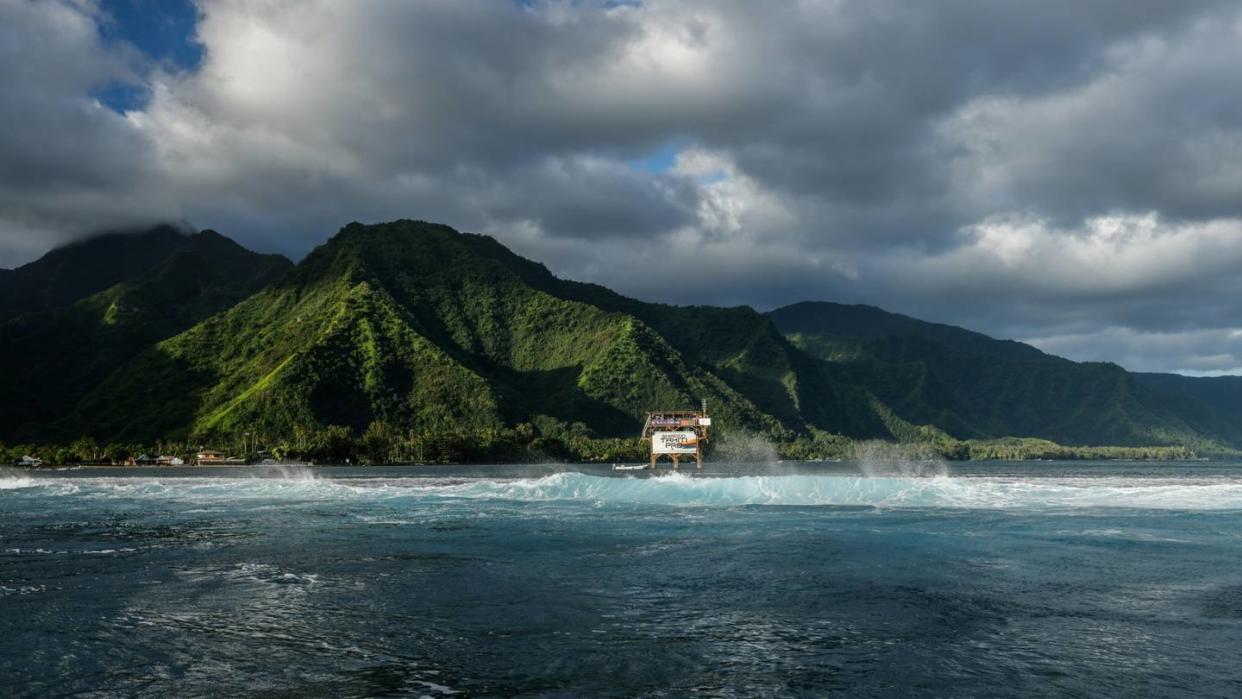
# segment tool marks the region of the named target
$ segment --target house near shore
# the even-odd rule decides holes
[[[175,456],[162,455],[156,458],[156,464],[164,466],[181,466],[185,464],[184,460]]]
[[[196,465],[204,466],[213,465],[243,465],[247,462],[243,458],[228,456],[221,452],[213,450],[201,450],[196,454],[195,461]]]

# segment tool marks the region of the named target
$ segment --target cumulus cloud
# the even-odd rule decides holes
[[[172,217],[176,212],[160,194],[150,197],[139,194],[153,167],[152,144],[126,117],[103,106],[91,93],[112,83],[138,81],[141,57],[123,47],[105,47],[98,32],[101,11],[87,2],[32,3],[22,0],[0,0],[0,119],[0,212],[0,261],[29,259],[83,232],[86,226],[105,226],[141,218]]]
[[[88,0],[0,0],[0,114],[17,127],[0,132],[0,264],[18,264],[65,240],[104,227],[172,218],[219,229],[257,248],[299,256],[347,221],[419,217],[493,235],[568,277],[596,281],[644,298],[676,302],[747,303],[763,308],[808,298],[865,302],[1036,343],[1077,358],[1113,357],[1138,367],[1206,371],[1235,362],[1223,335],[1238,327],[1234,271],[1242,250],[1242,39],[1242,14],[1233,2],[1148,0],[921,3],[821,0],[777,4],[725,1],[442,3],[198,0],[201,63],[183,68],[153,62],[132,46],[100,37],[108,13]],[[115,82],[150,90],[147,103],[120,113],[91,96]]]
[[[1167,219],[1202,219],[1237,216],[1242,168],[1220,165],[1242,157],[1242,91],[1225,87],[1242,65],[1242,37],[1236,16],[1207,16],[1172,34],[1143,34],[1117,43],[1104,54],[1098,73],[1083,84],[1067,90],[1029,96],[983,95],[959,107],[945,126],[948,137],[961,145],[964,152],[954,166],[979,202],[997,201],[1067,223],[1110,210],[1128,211],[1157,210]]]

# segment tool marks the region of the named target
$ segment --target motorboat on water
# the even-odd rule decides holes
[[[612,466],[612,470],[621,471],[632,471],[643,470],[648,467],[644,464],[624,464],[614,463]]]

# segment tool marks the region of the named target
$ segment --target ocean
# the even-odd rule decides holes
[[[0,473],[0,696],[739,696],[1242,696],[1242,463],[970,463],[711,464],[701,472],[617,473],[605,466],[283,467],[216,469],[95,469]]]

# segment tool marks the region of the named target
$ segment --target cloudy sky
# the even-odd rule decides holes
[[[258,250],[300,257],[346,222],[422,218],[489,234],[567,278],[599,282],[643,299],[680,303],[749,304],[761,309],[806,299],[861,302],[1021,340],[1072,358],[1116,361],[1130,369],[1242,374],[1242,7],[1236,2],[1141,0],[964,1],[810,0],[767,2],[428,0],[0,0],[0,267],[16,266],[94,230],[168,220],[219,230]]]

